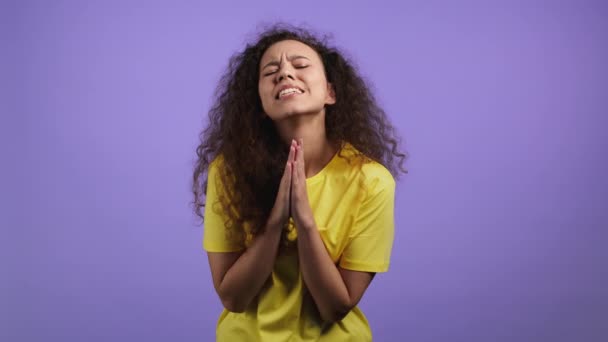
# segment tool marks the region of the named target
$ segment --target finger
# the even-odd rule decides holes
[[[298,156],[299,160],[303,163],[304,159],[303,139],[301,137],[298,142]]]
[[[294,195],[295,191],[295,187],[296,177],[297,177],[296,172],[293,171],[295,167],[295,162],[291,162],[293,163],[290,163],[292,172],[291,171],[291,176],[289,179],[289,192],[287,195],[287,200],[289,203],[289,215],[292,216],[294,212],[294,206],[296,202],[296,199]]]
[[[296,145],[294,140],[292,140],[292,142],[290,146],[290,150],[287,161],[289,162],[293,162],[295,160],[296,156]]]
[[[293,175],[292,169],[293,167],[291,162],[289,162],[286,167],[286,174],[284,178],[284,182],[283,185],[288,193],[289,193],[291,185],[292,179],[292,173]]]
[[[293,185],[297,185],[299,182],[299,175],[298,171],[299,167],[299,163],[296,161],[295,160],[292,164],[293,168],[295,171],[296,172],[292,172],[292,183]]]
[[[304,170],[304,153],[301,147],[299,146],[298,145],[297,151],[298,159],[297,157],[298,167],[294,170],[303,174]]]
[[[297,157],[297,149],[298,145],[296,140],[294,139],[292,139],[292,141],[291,145],[294,149],[294,153],[295,152],[293,156],[293,160],[292,158],[291,161],[295,161]]]
[[[290,145],[290,151],[286,162],[283,177],[282,175],[283,184],[289,184],[291,181],[292,167],[293,165],[291,164],[296,152],[294,147]]]

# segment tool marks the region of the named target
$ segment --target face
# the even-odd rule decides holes
[[[293,40],[285,40],[273,44],[266,50],[261,59],[258,89],[264,111],[273,121],[280,120],[295,115],[324,113],[325,105],[335,104],[335,97],[331,84],[327,82],[323,64],[315,50],[303,43]]]

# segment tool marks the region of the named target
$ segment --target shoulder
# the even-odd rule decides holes
[[[209,173],[214,172],[216,172],[224,166],[224,159],[222,155],[218,155],[210,162],[209,167]]]
[[[346,157],[356,160],[352,164],[360,166],[360,174],[363,178],[363,182],[368,190],[394,188],[396,185],[395,179],[389,170],[382,164],[366,156],[349,143],[345,143],[343,149],[343,153]]]
[[[394,200],[394,196],[396,189],[396,184],[392,175],[386,167],[375,161],[370,161],[362,166],[363,181],[364,187],[364,201],[372,203],[383,203]]]
[[[222,192],[226,190],[232,189],[233,179],[226,171],[225,161],[222,155],[218,155],[213,159],[209,165],[208,170],[208,187],[210,186],[217,190],[218,192]],[[231,191],[228,192],[231,193]]]
[[[226,162],[222,154],[215,156],[210,163],[208,169],[208,177],[211,179],[215,179],[216,181],[220,179],[224,181],[226,176],[228,176]]]
[[[369,189],[380,188],[395,188],[396,184],[394,178],[388,169],[383,165],[375,161],[371,161],[362,165],[362,172],[365,178],[365,183]]]

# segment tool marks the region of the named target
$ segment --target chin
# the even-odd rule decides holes
[[[295,108],[288,108],[290,109],[285,109],[272,115],[268,115],[274,120],[272,121],[280,120],[284,119],[301,115],[305,115],[310,112],[306,111],[305,111]]]
[[[272,114],[267,115],[274,121],[278,121],[299,116],[308,115],[312,115],[320,113],[323,109],[311,108],[304,108],[301,106],[290,106],[286,108],[279,109]]]
[[[300,111],[294,110],[290,110],[292,111],[287,111],[283,113],[282,117],[286,117],[284,118],[291,117],[301,115],[307,114]]]
[[[324,108],[319,108],[309,107],[305,108],[300,106],[294,106],[281,110],[281,114],[280,117],[284,117],[285,118],[294,116],[305,115],[312,115],[320,113],[323,109]]]

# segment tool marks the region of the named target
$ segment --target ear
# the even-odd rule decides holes
[[[327,92],[327,96],[325,100],[325,104],[330,105],[332,105],[336,103],[336,99],[335,90],[333,86],[334,85],[329,82],[327,82],[327,88],[328,86]]]

